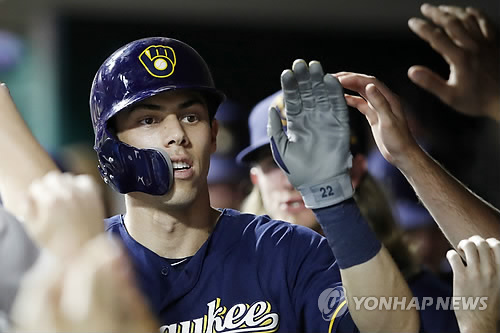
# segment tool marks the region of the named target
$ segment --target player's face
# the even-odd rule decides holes
[[[215,151],[216,143],[217,125],[215,121],[210,127],[209,113],[204,98],[197,92],[179,90],[165,92],[142,101],[129,110],[120,112],[116,117],[115,126],[119,140],[139,148],[160,148],[166,151],[172,160],[174,171],[174,181],[172,190],[166,195],[160,198],[163,203],[173,206],[185,206],[193,202],[199,193],[207,190],[206,180],[209,166],[210,154]],[[142,193],[137,195],[142,197]]]
[[[256,166],[252,168],[251,172],[252,182],[258,187],[261,194],[263,204],[267,214],[272,218],[286,221],[291,223],[305,226],[315,230],[320,229],[312,210],[306,208],[300,194],[290,183],[286,175],[276,164],[273,159],[271,154],[260,159]]]

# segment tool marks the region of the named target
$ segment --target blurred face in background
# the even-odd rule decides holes
[[[257,186],[260,192],[263,206],[270,218],[286,221],[291,223],[305,226],[319,232],[320,228],[311,209],[306,208],[299,192],[292,186],[284,172],[277,166],[273,159],[270,149],[269,149],[257,159],[256,163],[250,172],[252,183]]]
[[[217,208],[229,208],[239,210],[244,199],[246,195],[245,189],[243,184],[220,183],[208,184],[208,187],[211,206]]]

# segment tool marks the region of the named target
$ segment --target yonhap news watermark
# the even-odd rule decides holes
[[[348,307],[354,310],[366,310],[370,311],[381,310],[390,310],[394,311],[401,310],[410,310],[415,309],[420,311],[425,309],[446,310],[452,311],[459,310],[481,311],[487,309],[488,305],[488,297],[466,296],[432,297],[395,297],[373,296],[355,296],[349,299],[346,296],[345,289],[340,286],[336,286],[338,287],[325,289],[320,295],[318,299],[318,307],[322,314],[323,319],[329,321],[333,316],[338,317],[345,313]]]
[[[363,309],[370,310],[409,310],[413,309],[420,310],[424,310],[427,308],[433,308],[437,310],[485,310],[487,307],[487,303],[488,297],[461,297],[457,296],[443,297],[423,297],[419,298],[415,297],[408,298],[404,297],[375,297],[354,297],[352,298],[355,304],[354,308],[357,310]]]

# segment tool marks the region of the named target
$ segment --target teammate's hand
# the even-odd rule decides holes
[[[349,106],[356,108],[365,115],[370,125],[376,143],[381,153],[388,162],[399,168],[404,168],[412,154],[420,149],[410,132],[402,108],[399,97],[391,91],[381,82],[374,77],[355,73],[345,72],[335,74],[344,88],[357,92],[363,97],[346,94],[345,98]]]
[[[292,70],[285,70],[281,76],[281,81],[286,112],[287,130],[283,129],[279,110],[273,107],[269,112],[268,131],[274,158],[278,165],[285,171],[291,184],[302,194],[306,207],[311,208],[320,208],[332,205],[352,197],[353,193],[349,171],[352,161],[350,150],[350,134],[348,109],[343,94],[342,86],[333,75],[324,75],[320,62],[312,61],[308,66],[304,60],[296,60],[293,64]]]
[[[409,69],[408,76],[414,83],[427,90],[458,111],[471,116],[486,116],[500,121],[500,56],[498,47],[495,40],[494,29],[485,17],[476,9],[470,7],[465,9],[452,6],[442,6],[436,7],[425,3],[421,8],[421,13],[433,23],[417,18],[411,18],[408,23],[411,30],[421,38],[429,43],[437,52],[441,54],[450,67],[450,74],[448,80],[445,80],[428,68],[421,66],[414,66]]]
[[[455,297],[487,297],[486,304],[486,308],[480,309],[485,305],[478,301],[476,310],[455,309],[455,312],[461,332],[497,332],[496,328],[497,323],[500,319],[500,241],[496,239],[492,238],[485,240],[478,236],[473,236],[468,239],[463,240],[459,243],[457,249],[465,259],[466,267],[463,263],[458,253],[451,249],[447,254],[447,258],[452,268],[454,276],[453,287]]]
[[[131,265],[122,248],[103,234],[86,243],[72,259],[66,263],[43,253],[39,260],[23,280],[11,313],[14,330],[24,332],[156,332],[159,326],[146,304],[145,300],[135,286]]]
[[[74,252],[78,250],[85,242],[104,231],[104,209],[99,189],[97,185],[90,176],[84,175],[75,176],[54,171],[49,173],[42,178],[32,183],[29,189],[26,208],[23,217],[28,230],[34,239],[43,247],[47,248],[60,257],[71,258]]]

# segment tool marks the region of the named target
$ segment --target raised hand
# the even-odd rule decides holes
[[[361,74],[345,72],[335,74],[344,88],[357,92],[360,96],[346,95],[345,97],[348,105],[357,109],[364,114],[370,125],[376,143],[381,153],[387,161],[391,163],[397,167],[404,168],[410,158],[412,153],[420,150],[409,129],[402,108],[399,98],[381,82],[374,77]]]
[[[412,66],[408,72],[408,76],[414,83],[438,97],[445,103],[458,111],[471,116],[486,116],[500,121],[500,56],[493,27],[483,14],[476,9],[469,7],[465,9],[453,6],[442,6],[436,7],[425,3],[421,8],[422,14],[432,22],[417,18],[411,18],[408,23],[411,30],[424,40],[429,43],[432,48],[441,54],[450,67],[450,74],[448,80],[444,79],[427,67],[419,66]]]
[[[277,163],[286,173],[291,184],[302,194],[306,207],[311,208],[320,208],[329,206],[352,197],[353,193],[349,171],[352,161],[349,144],[350,136],[348,109],[343,94],[343,90],[338,80],[332,75],[324,75],[320,62],[312,61],[308,66],[304,60],[296,60],[293,64],[292,70],[285,70],[281,76],[282,87],[286,112],[286,131],[284,131],[279,109],[272,107],[269,113],[268,130],[274,158]]]

